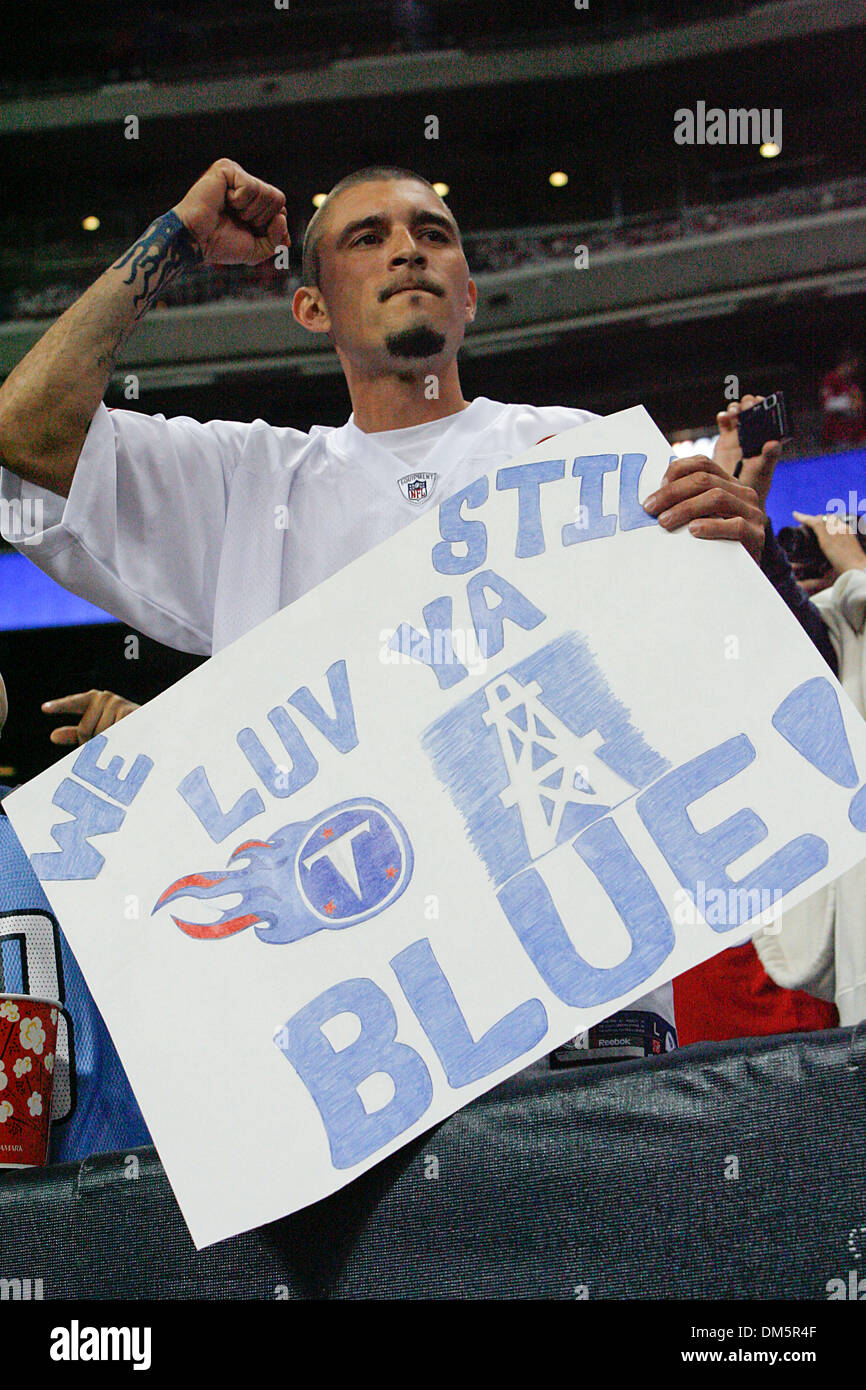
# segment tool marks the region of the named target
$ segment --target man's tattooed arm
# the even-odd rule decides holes
[[[177,214],[171,211],[154,220],[137,242],[112,265],[113,270],[128,269],[129,273],[123,284],[136,286],[133,299],[139,318],[157,300],[164,289],[185,268],[203,263],[203,253],[190,237],[189,233]]]
[[[67,496],[84,440],[110,380],[120,348],[148,308],[185,267],[200,264],[203,256],[177,214],[171,211],[155,219],[142,236],[46,332],[10,374],[0,390],[0,464],[26,480]]]

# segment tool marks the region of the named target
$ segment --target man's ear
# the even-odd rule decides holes
[[[476,314],[477,302],[477,285],[471,277],[468,282],[465,310],[465,321],[467,324],[473,322]]]
[[[309,331],[319,333],[327,333],[330,329],[330,319],[320,289],[310,286],[301,286],[295,292],[292,303],[292,311],[296,321]]]

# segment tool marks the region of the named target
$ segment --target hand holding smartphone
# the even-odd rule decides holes
[[[737,420],[738,434],[744,460],[759,456],[765,443],[771,440],[783,441],[788,435],[788,424],[784,393],[779,390],[748,409],[740,413]],[[734,476],[739,476],[743,460],[736,467]]]

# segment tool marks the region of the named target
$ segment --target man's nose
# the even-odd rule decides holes
[[[408,263],[419,265],[426,263],[426,256],[423,246],[416,242],[409,230],[405,228],[395,232],[389,258],[391,267],[398,267]]]

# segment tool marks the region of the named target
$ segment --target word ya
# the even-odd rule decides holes
[[[447,576],[468,575],[465,597],[477,647],[489,659],[503,649],[505,621],[533,631],[547,616],[513,585],[485,565],[488,552],[488,532],[483,520],[463,513],[477,511],[489,499],[490,479],[485,475],[445,500],[438,509],[441,541],[432,547],[431,558],[435,572]],[[658,523],[645,511],[638,498],[640,479],[648,457],[643,453],[584,455],[571,460],[570,475],[577,482],[578,500],[573,510],[574,520],[559,526],[559,542],[564,547],[590,542]],[[440,595],[421,609],[426,635],[405,620],[395,629],[388,646],[398,657],[416,660],[430,667],[442,691],[449,689],[470,675],[448,635],[460,632],[454,621],[454,601],[450,595]],[[517,508],[514,556],[519,560],[545,554],[548,543],[541,516],[541,489],[566,480],[566,459],[552,459],[500,468],[495,475],[495,489],[500,492],[514,492]],[[603,497],[605,476],[619,473],[618,511],[605,511]]]

